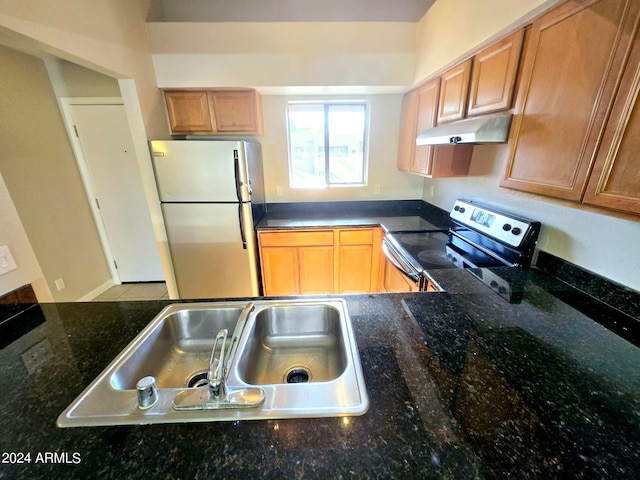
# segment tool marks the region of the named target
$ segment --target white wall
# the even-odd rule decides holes
[[[3,140],[0,155],[0,167],[4,180],[55,301],[75,301],[112,279],[110,274],[76,163],[46,68],[41,59],[0,46],[0,62],[4,67],[0,80],[0,97],[4,99],[0,104],[0,136]],[[67,287],[59,292],[53,284],[60,277]],[[0,231],[5,227],[0,223]]]
[[[58,57],[118,79],[133,79],[137,86],[138,99],[143,113],[146,130],[151,137],[160,137],[169,133],[162,111],[162,97],[157,88],[153,66],[146,38],[145,22],[150,0],[133,1],[127,0],[101,0],[97,2],[88,2],[84,0],[58,0],[54,2],[46,0],[0,0],[0,26],[6,29],[3,33],[27,44],[41,53]]]
[[[48,302],[53,300],[42,271],[33,250],[2,176],[0,173],[0,245],[7,245],[18,268],[0,276],[0,296],[26,284],[31,284],[39,302]]]
[[[392,22],[248,23],[244,22],[226,23],[152,23],[146,24],[159,87],[178,87],[244,86],[255,87],[264,94],[275,93],[288,93],[292,87],[357,87],[364,86],[370,91],[399,91],[413,83],[417,23]]]
[[[452,0],[437,0],[418,24],[418,35],[415,83],[419,83],[448,66],[452,66],[479,46],[488,44],[502,37],[515,25],[523,25],[530,19],[541,12],[565,0]]]
[[[46,0],[0,0],[0,43],[40,56],[53,56],[79,65],[117,79],[130,126],[138,163],[153,224],[165,271],[169,277],[168,249],[153,177],[147,140],[169,138],[169,132],[162,95],[157,86],[154,68],[147,41],[145,24],[151,0],[107,0],[89,2],[82,0],[60,0],[53,2]]]
[[[57,58],[52,58],[45,61],[50,78],[55,92],[58,97],[109,97],[116,98],[121,96],[118,81],[114,78],[107,76],[73,63]]]
[[[422,193],[422,179],[414,175],[398,172],[396,163],[398,146],[401,102],[401,94],[347,97],[351,99],[368,101],[370,111],[369,167],[368,182],[367,187],[336,187],[321,189],[293,189],[289,187],[286,108],[289,101],[318,99],[327,100],[338,98],[345,100],[345,96],[336,97],[326,96],[319,97],[263,96],[263,105],[265,133],[262,139],[267,202],[276,202],[362,200],[419,199]],[[277,196],[277,186],[282,186],[283,196]],[[376,194],[374,190],[376,184],[380,186],[380,193]]]

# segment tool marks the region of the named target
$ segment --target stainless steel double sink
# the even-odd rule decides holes
[[[174,401],[179,392],[196,393],[208,388],[209,362],[217,333],[223,329],[233,332],[247,301],[173,304],[165,308],[145,328],[74,401],[58,418],[58,427],[269,419],[363,415],[368,409],[368,399],[357,348],[345,302],[341,299],[316,300],[256,300],[238,337],[236,353],[229,361],[226,384],[231,390],[258,387],[264,391],[264,401],[259,407],[247,408],[176,410]],[[139,408],[137,386],[141,378],[154,376],[157,388],[157,401],[149,408]]]

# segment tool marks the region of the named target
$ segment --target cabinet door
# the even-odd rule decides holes
[[[418,93],[415,89],[406,94],[403,98],[401,115],[400,132],[398,152],[398,170],[410,172],[414,158],[416,147],[418,106]]]
[[[215,126],[212,121],[210,113],[207,92],[203,91],[165,91],[164,93],[171,133],[176,134],[188,133],[211,134],[215,133]]]
[[[437,122],[439,124],[461,119],[465,117],[466,113],[471,67],[471,59],[470,59],[451,69],[442,75]]]
[[[434,146],[415,146],[416,137],[422,132],[436,125],[438,102],[440,87],[440,79],[436,79],[424,85],[417,93],[418,99],[418,106],[416,126],[413,139],[414,149],[414,157],[410,168],[412,172],[419,173],[425,175],[430,175],[434,151]]]
[[[339,248],[339,270],[338,293],[366,293],[371,291],[371,281],[373,269],[373,244],[366,245],[341,245]]]
[[[408,279],[388,260],[384,258],[382,277],[382,286],[381,290],[384,292],[409,292],[418,291],[418,287],[415,283]]]
[[[533,23],[524,57],[522,73],[511,132],[509,160],[501,186],[572,200],[581,199],[605,117],[612,101],[632,36],[638,7],[636,0],[572,0],[554,10]]]
[[[333,246],[318,246],[316,247],[299,247],[298,252],[299,258],[300,294],[327,294],[334,293],[334,250]]]
[[[261,247],[262,274],[264,294],[269,296],[284,295],[295,295],[300,293],[300,281],[298,257],[298,249],[295,247]]]
[[[582,202],[637,214],[640,214],[640,163],[637,156],[640,151],[640,104],[638,96],[640,92],[640,37],[637,33],[631,57],[621,83],[620,89],[603,136],[603,140],[597,154],[595,164]]]
[[[262,117],[260,111],[260,98],[258,93],[253,90],[218,90],[208,92],[210,102],[215,120],[217,133],[235,134],[239,133],[250,134],[262,134]]]
[[[381,247],[383,235],[382,228],[337,229],[338,250],[338,258],[337,293],[360,293],[375,292],[379,290],[379,278]]]
[[[524,30],[520,30],[491,46],[474,56],[469,95],[469,105],[467,111],[468,116],[490,113],[511,108],[514,88],[520,56]]]

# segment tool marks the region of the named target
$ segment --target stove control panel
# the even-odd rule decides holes
[[[504,213],[495,211],[486,207],[462,200],[457,200],[450,214],[450,218],[459,223],[467,226],[502,242],[517,248],[521,246],[530,227],[531,223],[523,219],[515,218]]]

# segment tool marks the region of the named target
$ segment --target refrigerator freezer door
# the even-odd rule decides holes
[[[230,204],[163,204],[162,207],[179,296],[182,299],[197,299],[254,296],[259,295],[257,264],[257,253],[251,221],[251,204]]]
[[[227,202],[250,201],[245,152],[245,142],[235,141],[173,140],[175,141],[151,141],[151,147],[158,190],[161,202]]]

